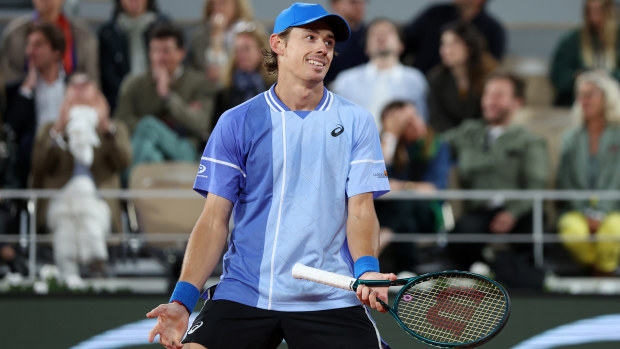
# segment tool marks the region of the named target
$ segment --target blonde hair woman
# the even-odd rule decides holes
[[[229,62],[235,38],[236,33],[246,31],[248,26],[257,26],[253,21],[253,13],[248,0],[206,0],[203,13],[203,23],[192,35],[189,47],[189,62],[194,69],[205,72],[208,81],[220,84]]]
[[[603,70],[611,74],[617,79],[620,79],[620,58],[617,52],[620,48],[617,17],[618,15],[617,6],[614,0],[584,0],[583,14],[584,22],[581,27],[572,31],[562,38],[557,47],[551,63],[551,81],[556,91],[555,105],[569,106],[573,101],[575,80],[580,73],[589,70]]]
[[[563,138],[557,181],[557,188],[567,190],[620,190],[620,184],[620,138],[620,87],[617,81],[602,71],[584,72],[576,81],[576,99],[573,110],[575,117],[580,119],[580,124],[566,133]],[[565,247],[570,251],[578,262],[590,268],[593,275],[604,275],[611,274],[617,269],[620,256],[620,241],[605,241],[605,237],[620,238],[620,202],[616,200],[601,200],[593,197],[589,200],[575,200],[564,203],[563,212],[558,223],[558,229]],[[602,241],[589,242],[590,234],[603,237]]]

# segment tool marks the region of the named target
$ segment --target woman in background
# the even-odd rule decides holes
[[[440,54],[442,63],[429,72],[428,77],[430,90],[429,97],[430,125],[438,132],[444,132],[459,125],[463,120],[481,117],[480,103],[484,82],[497,66],[497,62],[487,50],[484,38],[472,24],[465,22],[459,21],[448,24],[443,30],[441,35]]]
[[[113,17],[101,27],[98,34],[99,42],[100,66],[102,91],[108,102],[112,111],[116,108],[119,89],[122,81],[127,74],[136,75],[143,73],[148,69],[148,41],[151,30],[160,23],[168,21],[167,17],[160,13],[156,4],[156,0],[115,0]]]
[[[235,38],[236,33],[247,30],[247,26],[256,26],[256,23],[252,22],[254,17],[249,2],[245,0],[205,0],[203,22],[192,35],[189,46],[188,60],[192,68],[205,73],[207,80],[220,85],[229,62]]]
[[[620,113],[620,87],[614,79],[604,72],[598,71],[584,73],[577,79],[576,100],[574,107],[574,114],[580,121],[580,125],[567,131],[563,138],[559,167],[557,173],[557,188],[567,190],[620,190]],[[593,275],[610,275],[617,269],[620,255],[620,210],[620,202],[616,200],[599,200],[594,197],[589,200],[575,200],[563,203],[558,225],[558,230],[564,245],[580,263],[588,267]],[[591,234],[603,239],[603,241],[589,241]],[[604,237],[612,237],[617,240],[605,241]]]
[[[584,22],[582,26],[566,34],[559,42],[552,59],[550,79],[556,93],[554,104],[560,106],[570,106],[574,99],[575,81],[579,74],[588,70],[604,70],[613,76],[616,80],[620,80],[620,57],[618,53],[620,46],[618,39],[617,6],[614,0],[584,0],[583,15]]]
[[[275,81],[275,75],[268,75],[263,64],[263,57],[262,50],[269,48],[268,36],[261,27],[248,25],[248,30],[240,32],[235,36],[232,53],[231,60],[222,81],[223,87],[219,92],[217,97],[214,118],[214,126],[221,114],[227,110],[240,104],[252,98],[258,94],[268,89]]]

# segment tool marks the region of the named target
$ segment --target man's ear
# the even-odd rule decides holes
[[[279,55],[282,55],[286,46],[286,43],[284,39],[277,34],[272,34],[270,37],[270,46],[273,51],[274,52]]]

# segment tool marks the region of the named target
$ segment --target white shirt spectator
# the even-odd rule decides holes
[[[417,69],[398,64],[391,68],[379,71],[373,63],[369,63],[346,70],[340,73],[334,82],[332,88],[334,92],[369,110],[373,115],[379,131],[381,131],[381,111],[385,105],[395,100],[404,100],[412,103],[425,120],[428,120],[427,96],[428,90],[428,84],[423,74]]]

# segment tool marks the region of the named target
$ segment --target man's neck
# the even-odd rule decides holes
[[[394,67],[395,66],[399,63],[399,59],[398,56],[392,55],[387,55],[383,56],[377,56],[372,58],[371,61],[373,65],[378,69],[376,70],[387,70]]]
[[[45,22],[55,24],[58,20],[62,12],[58,11],[51,11],[49,12],[43,13],[39,12],[39,18]]]
[[[53,64],[43,69],[39,70],[39,75],[43,81],[44,81],[48,84],[50,84],[54,82],[58,79],[60,72],[60,63],[56,63],[58,64]]]
[[[295,83],[285,78],[279,77],[278,82],[275,87],[275,92],[278,98],[290,109],[294,111],[310,111],[314,110],[321,100],[323,96],[324,90],[322,82],[313,84],[305,84]]]

